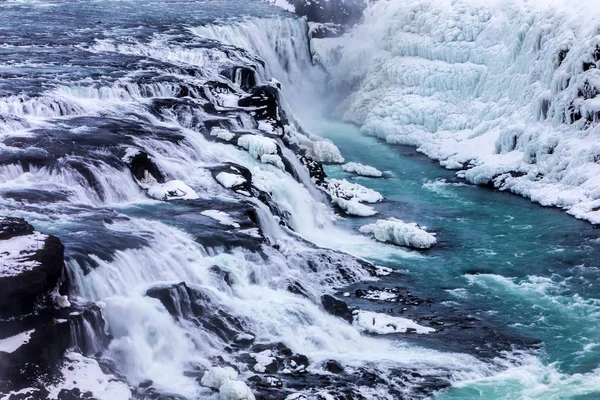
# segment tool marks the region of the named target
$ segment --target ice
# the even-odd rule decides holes
[[[266,350],[251,356],[258,362],[254,365],[254,369],[256,372],[263,373],[266,371],[266,367],[270,364],[276,360],[273,356],[271,350]]]
[[[360,232],[365,233],[372,234],[378,241],[391,243],[402,246],[412,247],[420,249],[427,249],[435,245],[437,241],[434,234],[428,232],[424,229],[420,227],[415,223],[407,223],[399,219],[391,218],[384,220],[379,220],[374,224],[366,225],[360,228]]]
[[[246,180],[243,176],[236,174],[222,172],[217,174],[215,178],[221,185],[227,188],[231,188],[242,184],[246,182]]]
[[[289,1],[285,0],[268,0],[268,1],[281,8],[287,11],[291,12],[295,12],[295,8]]]
[[[278,154],[278,147],[277,143],[274,139],[252,135],[243,135],[238,140],[238,145],[246,149],[254,157],[262,161],[260,162],[272,164],[281,169],[285,168],[280,156]]]
[[[349,162],[351,163],[344,164],[342,167],[343,170],[350,173],[354,173],[361,176],[372,177],[382,177],[383,173],[377,169],[373,167],[353,162]]]
[[[255,397],[250,389],[247,384],[241,381],[233,380],[227,380],[219,389],[219,400],[255,400]]]
[[[0,339],[0,352],[11,353],[15,351],[23,345],[28,343],[30,339],[31,335],[35,330],[29,330],[7,338]]]
[[[345,161],[339,150],[336,145],[332,142],[328,140],[322,140],[314,142],[313,147],[313,153],[316,160],[320,162],[327,163],[342,163]]]
[[[373,334],[381,334],[404,333],[408,331],[412,331],[421,334],[427,334],[435,331],[435,329],[419,325],[413,321],[405,318],[389,316],[389,315],[366,311],[359,311],[355,313],[354,318],[353,325],[362,331]]]
[[[599,10],[595,1],[578,2],[576,7],[566,0],[548,1],[409,0],[370,2],[366,10],[363,23],[341,38],[313,39],[313,49],[331,73],[334,88],[355,88],[341,103],[338,110],[345,120],[360,125],[362,132],[382,138],[390,143],[414,146],[446,168],[463,170],[460,175],[472,183],[489,184],[528,197],[541,204],[562,207],[574,216],[596,223],[600,222],[600,124],[600,102],[597,98],[600,81],[596,51]]]
[[[235,136],[235,134],[225,129],[216,127],[212,129],[211,130],[209,135],[214,136],[222,140],[229,141],[231,141]]]
[[[30,271],[39,266],[39,262],[34,260],[29,259],[38,251],[42,249],[48,236],[35,231],[35,233],[23,236],[18,236],[5,240],[0,241],[1,246],[0,259],[0,277],[16,276],[26,271]]]
[[[218,389],[226,382],[230,380],[236,380],[238,377],[238,373],[231,367],[214,367],[205,372],[201,380],[202,385],[213,388]]]
[[[348,200],[355,199],[361,202],[372,203],[376,203],[383,200],[383,196],[376,191],[358,184],[349,182],[345,180],[333,179],[329,179],[327,182],[327,192],[334,198],[340,198]]]
[[[372,216],[377,214],[377,211],[372,207],[362,204],[355,198],[350,200],[346,200],[341,198],[334,198],[333,202],[348,214],[351,215],[361,217],[367,217]]]
[[[207,210],[202,212],[201,213],[201,214],[209,217],[219,222],[220,224],[235,227],[233,228],[238,228],[241,226],[236,222],[226,213],[222,211],[214,210]]]
[[[136,148],[132,147],[128,147],[127,149],[126,147],[126,152],[124,156],[122,157],[122,161],[126,162],[127,163],[131,161],[134,157],[140,153],[140,150]]]
[[[199,198],[198,194],[190,187],[182,181],[178,180],[173,180],[162,184],[158,184],[153,186],[148,189],[148,194],[152,197],[158,200],[193,200]]]

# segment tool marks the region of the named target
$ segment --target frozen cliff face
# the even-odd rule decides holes
[[[319,59],[327,65],[338,88],[355,88],[338,109],[345,120],[359,124],[364,133],[377,136],[391,143],[411,145],[448,168],[460,170],[459,175],[472,183],[490,185],[526,196],[541,204],[562,207],[575,216],[600,224],[600,97],[600,40],[597,8],[589,1],[572,8],[565,0],[551,3],[515,1],[509,2],[407,0],[374,2],[366,9],[364,22],[342,38],[313,40]]]
[[[350,24],[358,22],[361,17],[366,4],[366,0],[267,0],[270,2],[288,11],[294,12],[298,15],[307,17],[308,21],[322,23]]]

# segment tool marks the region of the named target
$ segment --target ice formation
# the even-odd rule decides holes
[[[189,186],[182,181],[178,180],[173,180],[162,184],[158,184],[153,186],[148,189],[148,194],[152,197],[158,200],[193,200],[199,198],[198,194]]]
[[[239,224],[232,219],[230,215],[224,212],[216,210],[207,210],[202,212],[201,213],[201,214],[209,217],[219,222],[220,224],[230,226],[237,228],[241,227],[240,226]]]
[[[283,170],[285,167],[281,158],[278,154],[278,147],[277,143],[274,139],[252,135],[243,135],[238,140],[238,145],[246,149],[254,157],[262,161],[260,162],[272,164]]]
[[[336,145],[332,142],[328,140],[322,140],[316,141],[313,145],[313,153],[317,161],[325,163],[342,163],[345,161],[339,150]]]
[[[224,172],[220,172],[222,173],[217,174],[215,178],[221,185],[227,188],[231,188],[242,184],[246,182],[246,180],[243,176],[236,174]]]
[[[382,201],[383,197],[377,192],[361,185],[349,182],[345,180],[331,179],[327,179],[325,191],[331,196],[333,203],[350,215],[362,217],[372,216],[378,213],[372,207],[361,203],[376,203]]]
[[[424,229],[420,227],[415,223],[407,223],[399,219],[391,218],[384,220],[379,220],[373,224],[366,225],[360,228],[360,232],[373,235],[376,240],[383,242],[387,242],[402,246],[411,247],[421,249],[427,249],[435,245],[437,241],[434,234],[428,232]]]
[[[341,85],[353,84],[357,89],[339,106],[344,119],[360,125],[364,133],[377,136],[391,143],[411,145],[448,168],[462,170],[459,174],[472,183],[488,184],[526,196],[541,204],[562,207],[575,216],[600,223],[600,103],[597,96],[600,91],[600,42],[597,4],[592,1],[579,2],[576,7],[565,0],[532,2],[519,0],[494,2],[467,0],[408,0],[371,2],[366,11],[363,24],[340,39],[313,40],[313,47],[333,75],[333,81]]]
[[[354,173],[361,176],[370,177],[382,177],[383,173],[377,169],[373,167],[354,162],[349,162],[351,163],[344,164],[342,167],[343,170],[350,173]]]

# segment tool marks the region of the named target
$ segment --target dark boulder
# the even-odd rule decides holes
[[[343,319],[350,323],[353,321],[353,316],[352,311],[345,302],[334,297],[330,295],[323,295],[321,298],[322,305],[326,311],[333,315]]]
[[[137,180],[141,181],[145,180],[150,176],[154,178],[158,183],[165,183],[165,178],[163,174],[147,153],[143,151],[138,151],[136,154],[126,159],[126,162],[133,175]]]
[[[63,274],[64,262],[64,247],[59,239],[55,237],[34,232],[33,227],[22,219],[12,218],[1,218],[0,223],[0,283],[0,316],[18,316],[26,313],[30,313],[47,301],[52,291],[57,288]]]

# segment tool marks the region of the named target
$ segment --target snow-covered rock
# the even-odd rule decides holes
[[[349,182],[345,180],[333,179],[327,179],[327,192],[334,198],[339,198],[347,200],[355,199],[361,202],[372,203],[376,203],[383,200],[383,196],[376,191],[358,184]]]
[[[343,170],[350,173],[354,173],[361,176],[372,177],[382,177],[383,173],[377,169],[373,167],[353,162],[349,162],[351,163],[344,164],[342,167]]]
[[[362,204],[355,198],[347,200],[340,198],[336,198],[331,201],[336,205],[346,212],[347,214],[360,217],[367,217],[372,216],[377,214],[377,211],[372,207]]]
[[[20,333],[0,340],[0,352],[11,353],[18,349],[23,345],[28,343],[31,337],[31,334],[36,330],[25,331]]]
[[[236,380],[238,377],[238,373],[231,367],[214,367],[206,371],[203,376],[201,380],[201,385],[213,388],[218,389],[226,382],[232,380]]]
[[[219,389],[219,400],[255,400],[255,396],[245,382],[240,381],[236,380],[227,380]]]
[[[395,317],[384,314],[366,311],[357,311],[354,315],[353,325],[357,327],[361,331],[373,334],[387,334],[398,333],[415,332],[419,334],[426,334],[436,331],[432,328],[422,326],[409,319],[399,317]]]
[[[373,235],[376,240],[383,242],[387,242],[402,246],[411,247],[421,249],[426,249],[435,245],[437,241],[434,234],[428,232],[424,229],[420,227],[415,223],[407,223],[399,219],[391,218],[384,220],[379,220],[373,224],[366,225],[360,228],[360,232]]]
[[[158,200],[193,200],[199,198],[198,194],[189,186],[182,181],[178,180],[172,180],[162,184],[158,184],[153,186],[148,189],[148,194],[152,197]]]
[[[231,141],[234,137],[235,139],[235,134],[232,132],[222,128],[216,127],[211,129],[210,134],[210,135],[218,138],[219,139],[226,141]]]
[[[244,177],[238,174],[229,173],[225,172],[220,172],[222,173],[217,174],[215,178],[221,185],[227,188],[230,188],[244,184],[247,181]]]
[[[316,160],[323,163],[343,163],[345,160],[337,146],[332,142],[328,140],[321,140],[313,143],[313,155]]]
[[[238,145],[246,149],[254,157],[262,161],[260,162],[272,164],[283,170],[285,167],[281,158],[278,154],[278,147],[277,142],[273,139],[265,137],[253,135],[243,135],[238,140]]]
[[[234,227],[239,229],[240,225],[232,219],[230,215],[222,211],[216,210],[204,210],[201,214],[209,217],[219,222],[220,224]]]

